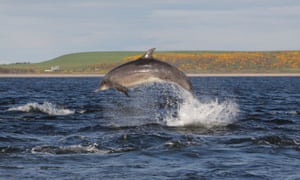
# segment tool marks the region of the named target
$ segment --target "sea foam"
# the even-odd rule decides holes
[[[49,102],[45,102],[42,104],[37,103],[35,102],[31,102],[33,103],[28,103],[24,105],[22,105],[15,107],[9,108],[8,111],[13,111],[30,112],[37,112],[44,113],[50,115],[67,115],[74,114],[75,112],[74,110],[66,109],[62,107],[60,107],[55,104],[53,104]]]
[[[200,126],[210,128],[217,126],[225,126],[235,122],[239,113],[239,108],[237,104],[232,100],[228,99],[221,102],[217,100],[212,100],[206,101],[208,100],[202,102],[190,93],[183,91],[178,91],[176,94],[182,98],[182,101],[178,104],[176,116],[172,114],[168,114],[164,119],[164,123],[168,126]]]

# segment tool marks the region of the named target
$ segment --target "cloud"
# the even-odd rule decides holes
[[[297,18],[299,18],[300,6],[264,7],[256,6],[251,8],[244,6],[246,7],[226,8],[216,10],[162,9],[157,10],[153,12],[152,17],[154,19],[161,19],[156,25],[161,29],[153,33],[160,39],[169,39],[173,43],[166,45],[169,47],[179,49],[197,49],[220,50],[271,50],[292,49],[296,49],[300,39],[295,39],[295,36],[300,33],[300,25]]]
[[[293,49],[299,48],[300,40],[298,36],[300,32],[300,3],[292,0],[245,0],[241,1],[231,0],[219,0],[215,1],[205,0],[185,0],[165,1],[155,0],[142,2],[137,0],[125,1],[98,1],[94,0],[82,1],[77,0],[69,1],[50,0],[41,1],[30,0],[26,1],[2,1],[0,8],[0,22],[1,26],[0,33],[0,63],[19,61],[40,61],[50,59],[63,54],[82,51],[125,50],[144,50],[154,46],[161,50],[270,50]]]

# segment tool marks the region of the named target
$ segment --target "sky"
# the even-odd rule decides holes
[[[135,0],[63,0],[0,0],[0,64],[6,64],[20,62],[42,62],[66,54],[78,52],[103,51],[144,51],[155,46],[158,51],[177,50],[209,50],[242,51],[287,50],[300,50],[300,0],[151,0],[147,1]]]

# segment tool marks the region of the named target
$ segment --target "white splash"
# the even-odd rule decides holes
[[[39,104],[39,103],[34,102],[32,103],[28,103],[24,105],[19,106],[17,107],[9,108],[8,111],[13,111],[30,112],[41,112],[50,115],[68,115],[73,114],[76,112],[73,110],[66,109],[62,107],[60,107],[58,106],[49,102],[44,102],[43,104]]]
[[[219,126],[225,126],[233,123],[236,119],[239,112],[239,108],[237,104],[233,101],[229,100],[222,102],[218,102],[218,100],[212,100],[207,102],[201,102],[195,97],[188,93],[184,92],[179,92],[183,99],[183,101],[178,106],[177,110],[177,114],[174,118],[172,115],[168,115],[164,118],[164,122],[169,126],[202,126],[208,128]]]

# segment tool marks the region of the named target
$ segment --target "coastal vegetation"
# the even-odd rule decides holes
[[[300,73],[300,51],[280,51],[258,52],[245,52],[201,51],[175,51],[173,52],[156,52],[154,55],[155,58],[165,61],[177,67],[187,73]],[[123,63],[139,58],[144,52],[85,52],[83,53],[76,53],[64,55],[50,60],[39,63],[18,63],[6,65],[0,65],[0,73],[34,73],[38,74],[45,73],[59,73],[72,74],[81,73],[85,74],[94,73],[105,73],[114,67]]]

